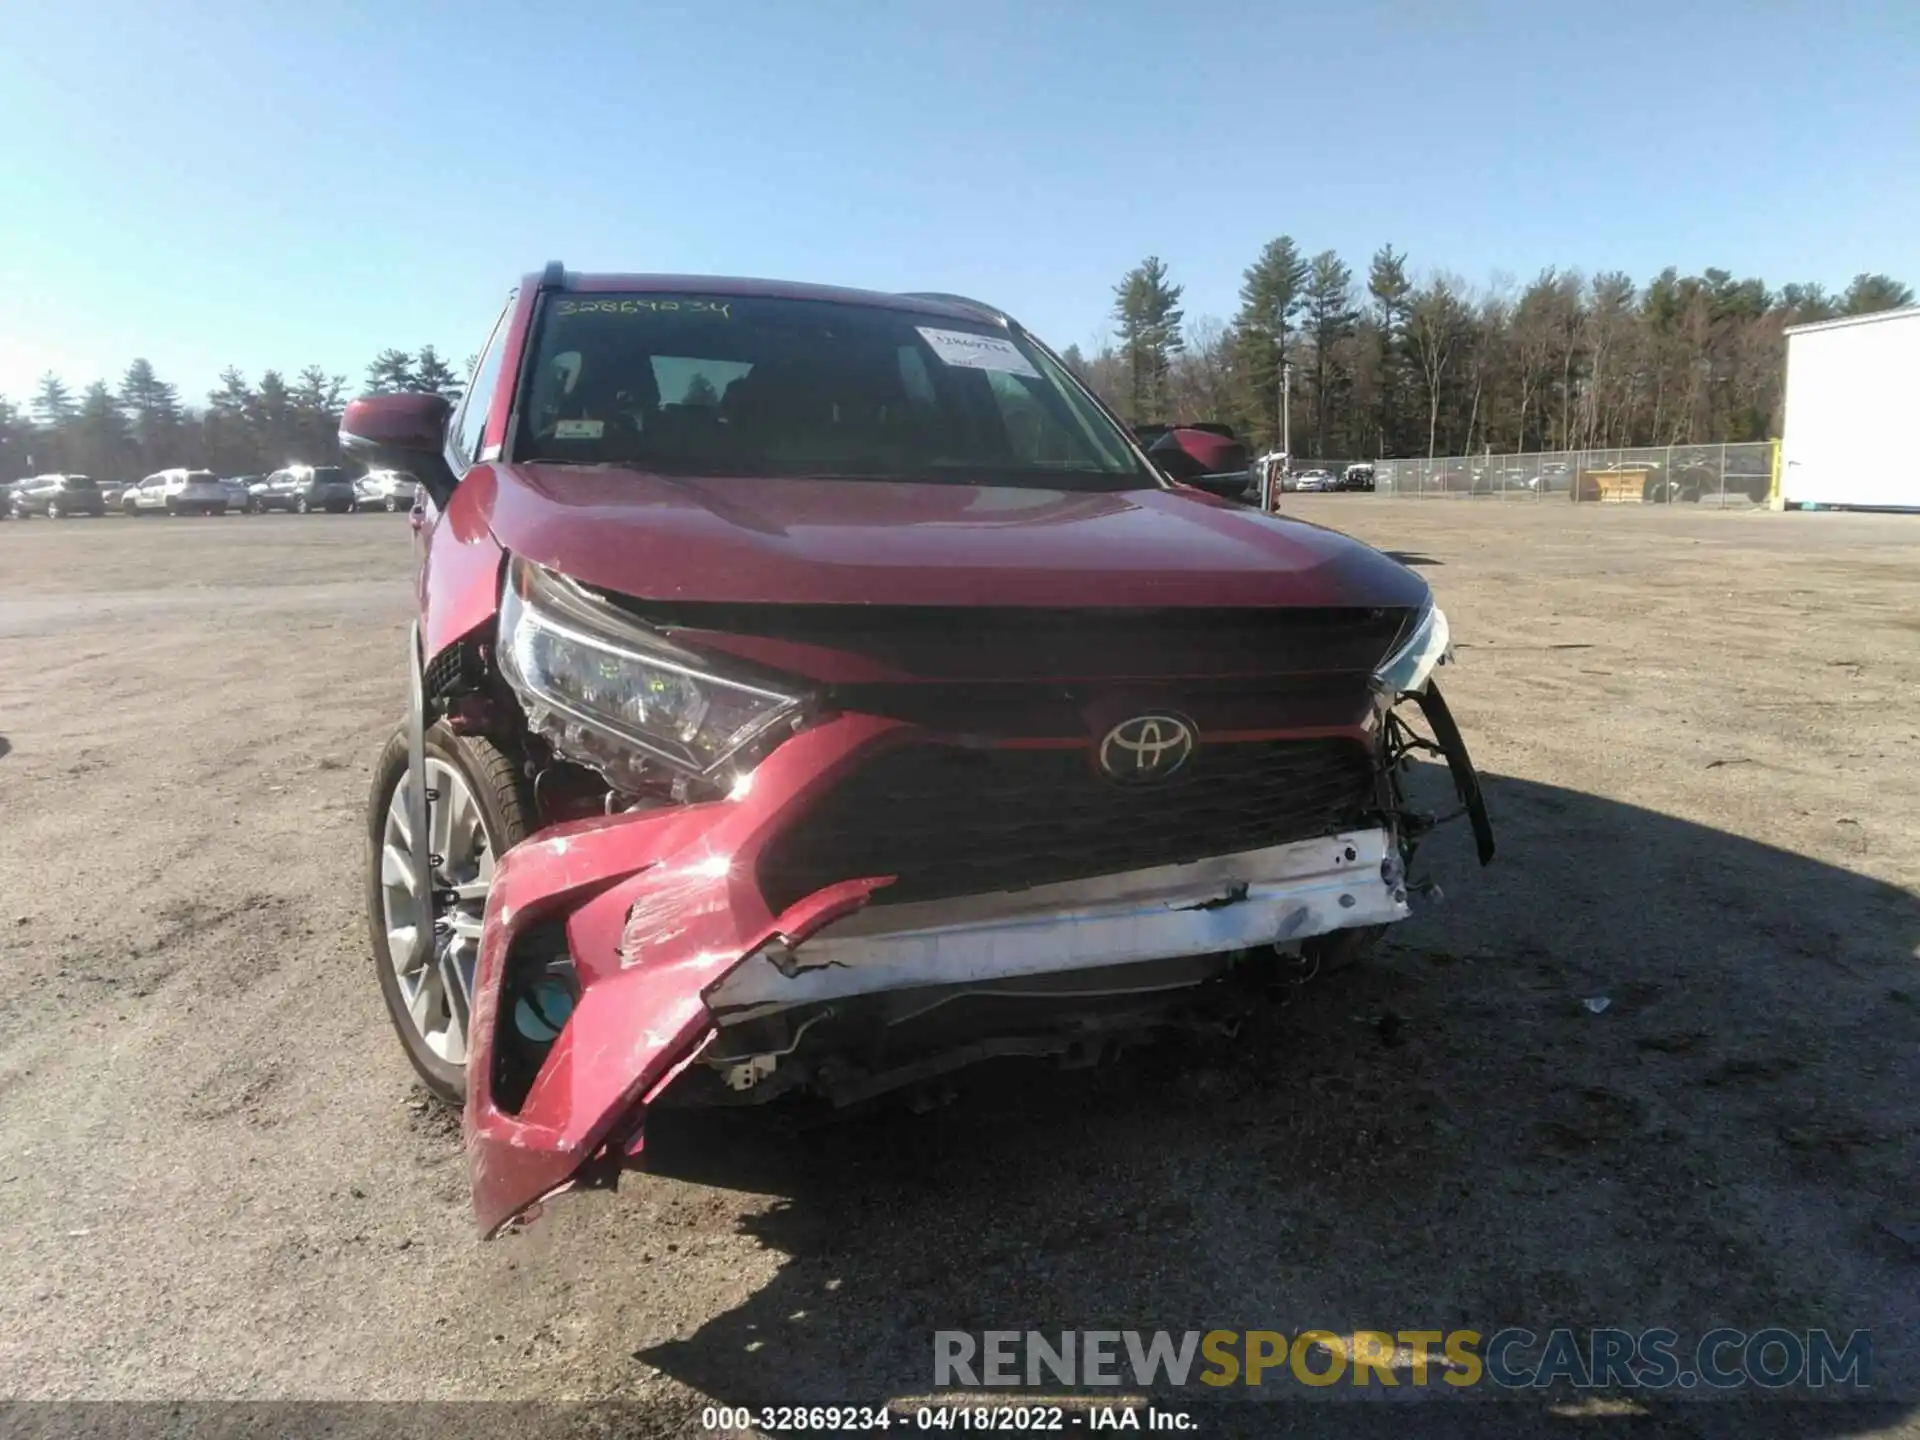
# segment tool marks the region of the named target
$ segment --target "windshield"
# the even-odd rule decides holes
[[[1107,490],[1156,486],[1117,429],[1040,348],[996,325],[857,304],[764,297],[634,293],[553,297],[542,309],[516,459],[630,466],[674,474],[861,477]]]

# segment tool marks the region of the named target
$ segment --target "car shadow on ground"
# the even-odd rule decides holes
[[[1491,870],[1474,867],[1464,833],[1441,831],[1419,857],[1449,899],[1419,915],[1366,963],[1312,985],[1229,1043],[1168,1042],[1091,1072],[1016,1067],[967,1075],[954,1102],[928,1116],[885,1111],[810,1129],[778,1111],[658,1116],[648,1149],[655,1170],[774,1197],[745,1227],[784,1259],[775,1280],[689,1337],[645,1348],[634,1357],[725,1403],[867,1402],[931,1390],[934,1330],[1478,1329],[1666,1325],[1694,1338],[1717,1325],[1873,1332],[1877,1403],[1754,1406],[1643,1396],[1641,1416],[1583,1416],[1581,1431],[1713,1435],[1856,1434],[1907,1415],[1920,1322],[1916,1256],[1882,1226],[1887,1214],[1920,1210],[1920,985],[1920,899],[1881,882],[1713,829],[1553,786],[1492,776],[1486,786],[1502,850]],[[1534,1433],[1557,1423],[1555,1392],[1519,1403],[1426,1405],[1419,1433]],[[1206,1428],[1348,1434],[1378,1407],[1229,1405]],[[1290,1381],[1230,1399],[1300,1400]],[[1198,1385],[1160,1397],[1176,1406],[1200,1401]],[[1459,1399],[1438,1383],[1406,1399]]]

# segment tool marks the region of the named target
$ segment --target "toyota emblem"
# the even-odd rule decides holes
[[[1110,780],[1127,785],[1154,783],[1168,779],[1183,768],[1194,750],[1195,738],[1192,723],[1172,714],[1158,713],[1135,716],[1113,726],[1101,740],[1098,757],[1101,770]]]

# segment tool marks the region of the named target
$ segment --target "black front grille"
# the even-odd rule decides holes
[[[877,755],[822,798],[763,852],[758,872],[763,891],[774,912],[828,884],[851,878],[894,874],[898,881],[875,894],[875,903],[896,903],[1006,890],[1178,863],[1314,837],[1364,820],[1374,804],[1374,767],[1366,749],[1349,739],[1203,744],[1180,774],[1163,784],[1122,789],[1100,778],[1086,749],[975,749],[933,744],[904,745]]]

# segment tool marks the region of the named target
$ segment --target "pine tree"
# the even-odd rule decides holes
[[[1313,431],[1316,456],[1325,457],[1330,417],[1343,409],[1343,396],[1350,387],[1350,376],[1343,372],[1338,351],[1341,344],[1353,334],[1359,316],[1352,300],[1352,273],[1333,251],[1323,251],[1312,260],[1303,301],[1304,325],[1312,341],[1313,399]]]
[[[244,414],[252,397],[252,392],[243,373],[234,367],[228,367],[220,373],[220,388],[209,393],[208,402],[210,410],[217,413],[236,417]]]
[[[374,394],[390,394],[416,389],[412,356],[406,351],[390,348],[380,352],[369,366],[367,372],[367,390]]]
[[[300,372],[297,385],[291,394],[291,402],[295,408],[321,418],[335,421],[344,410],[345,376],[330,376],[318,366],[307,366]]]
[[[1184,313],[1179,307],[1183,287],[1169,283],[1167,266],[1156,256],[1149,256],[1115,287],[1114,316],[1128,375],[1125,419],[1133,425],[1166,414],[1168,394],[1168,376],[1173,356],[1184,348],[1181,326]]]
[[[338,453],[338,427],[344,407],[345,376],[329,376],[321,367],[309,365],[302,370],[288,398],[295,449],[306,463],[317,464],[333,463]]]
[[[1244,273],[1240,294],[1241,306],[1234,323],[1238,364],[1255,435],[1270,435],[1276,447],[1280,436],[1280,387],[1290,331],[1301,306],[1310,266],[1289,235],[1268,242],[1255,262]]]
[[[57,430],[73,417],[76,407],[69,391],[57,375],[49,371],[41,377],[32,406],[32,412],[38,424],[49,430]]]
[[[1388,244],[1381,247],[1371,258],[1368,279],[1368,293],[1373,302],[1378,351],[1375,387],[1378,398],[1377,447],[1381,454],[1404,454],[1406,428],[1402,416],[1406,367],[1405,334],[1408,300],[1412,288],[1406,273],[1405,255]]]
[[[74,466],[101,483],[136,479],[137,461],[118,399],[103,381],[97,380],[88,387],[70,424],[69,455]]]
[[[129,366],[122,380],[118,398],[120,408],[128,421],[139,465],[149,471],[183,463],[178,453],[182,416],[176,388],[158,378],[150,362],[137,357]]]
[[[1779,298],[1779,304],[1789,317],[1788,323],[1815,323],[1836,317],[1839,313],[1839,303],[1819,283],[1801,284],[1791,283],[1782,287]]]
[[[1885,275],[1863,273],[1855,276],[1842,297],[1841,306],[1844,313],[1850,316],[1906,307],[1914,303],[1914,290]]]
[[[249,404],[248,415],[248,430],[263,469],[271,470],[293,463],[314,463],[311,458],[300,453],[300,439],[295,410],[288,387],[279,372],[269,369],[263,373],[261,381]]]
[[[253,402],[253,391],[238,368],[228,367],[220,375],[221,386],[207,395],[208,406],[202,421],[207,463],[224,474],[258,474],[264,470],[249,433],[248,415]]]
[[[0,396],[0,481],[18,478],[24,473],[31,448],[31,428],[24,412],[4,396]]]
[[[456,402],[464,390],[463,382],[439,355],[431,344],[421,348],[414,363],[412,378],[409,388],[423,392],[439,394]]]

